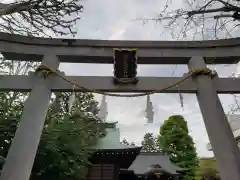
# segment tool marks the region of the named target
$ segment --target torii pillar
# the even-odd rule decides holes
[[[45,120],[47,113],[51,96],[51,83],[48,78],[41,77],[41,71],[33,77],[36,79],[30,94],[28,98],[25,103],[23,113],[21,117],[19,125],[14,138],[11,144],[1,175],[0,180],[29,180],[32,168],[40,139],[44,125]],[[49,67],[54,69],[58,69],[59,63],[57,56],[51,54],[43,56],[43,64]]]
[[[192,78],[195,80],[197,87],[197,97],[202,115],[211,144],[218,163],[219,164],[221,180],[240,180],[240,152],[225,114],[219,98],[217,93],[212,83],[211,76],[202,74],[196,76]],[[199,69],[206,68],[205,60],[201,57],[192,57],[189,62],[188,67],[189,65],[189,70],[194,70]]]

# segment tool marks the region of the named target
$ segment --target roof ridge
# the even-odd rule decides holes
[[[157,154],[166,155],[165,153],[161,152],[142,152],[141,150],[140,154],[149,155]]]

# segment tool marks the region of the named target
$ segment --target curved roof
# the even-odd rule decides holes
[[[169,156],[166,155],[161,153],[157,153],[151,152],[147,153],[141,152],[129,168],[129,170],[133,170],[136,174],[141,174],[148,173],[151,166],[152,165],[158,165],[162,168],[160,169],[170,174],[179,174],[180,171],[184,171],[185,170],[175,165],[170,161]]]
[[[105,123],[105,125],[108,125],[106,131],[106,136],[98,141],[97,145],[93,147],[97,150],[112,151],[132,151],[139,151],[140,153],[141,147],[127,145],[120,143],[120,132],[119,128],[116,128],[116,123],[118,122],[113,122],[115,123]]]

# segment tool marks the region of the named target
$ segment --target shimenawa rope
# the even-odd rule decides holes
[[[55,74],[61,78],[62,79],[76,87],[77,87],[86,91],[87,91],[98,94],[115,97],[138,97],[145,96],[157,93],[161,93],[168,89],[175,87],[187,80],[188,78],[201,74],[207,74],[214,75],[212,70],[208,68],[197,69],[192,71],[189,71],[185,77],[184,77],[180,80],[168,86],[158,90],[156,90],[149,92],[137,94],[122,94],[110,93],[101,91],[94,89],[90,89],[86,87],[82,86],[75,82],[71,81],[68,79],[63,75],[61,75],[59,70],[57,70],[50,68],[43,64],[39,66],[36,71],[37,72],[41,71],[42,72],[46,75],[43,76],[46,77],[51,74]]]

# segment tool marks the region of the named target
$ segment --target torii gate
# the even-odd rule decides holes
[[[8,59],[12,60],[37,61],[41,62],[50,69],[58,69],[60,62],[77,63],[113,63],[113,48],[138,48],[138,63],[143,64],[188,64],[189,70],[192,71],[206,68],[206,63],[223,64],[229,64],[234,63],[240,58],[240,38],[226,40],[210,41],[164,41],[160,42],[156,41],[120,41],[86,40],[46,39],[42,38],[20,36],[0,33],[0,52]],[[148,92],[162,89],[182,79],[182,77],[139,77],[137,84],[120,86],[112,83],[112,77],[89,77],[65,76],[63,72],[60,77],[55,74],[46,77],[40,76],[42,72],[37,73],[31,73],[27,76],[16,76],[0,75],[0,91],[18,91],[31,92],[25,103],[24,111],[4,165],[0,180],[28,180],[30,175],[39,142],[48,108],[49,103],[52,92],[67,91],[72,91],[72,87],[71,80],[89,89],[100,90],[106,92]],[[216,76],[212,77],[211,74],[197,73],[193,77],[176,86],[164,90],[163,93],[196,93],[199,104],[213,150],[219,164],[221,177],[222,180],[240,180],[240,153],[229,125],[221,103],[217,94],[240,93],[240,79],[236,78],[220,78]],[[76,86],[74,91],[85,91],[87,90]]]

